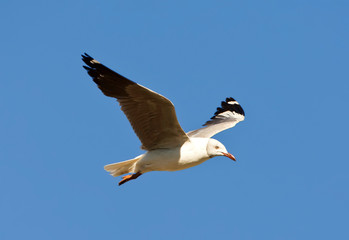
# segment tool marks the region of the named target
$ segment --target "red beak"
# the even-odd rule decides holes
[[[222,152],[223,155],[235,161],[236,161],[235,157],[231,154],[230,153],[226,153]]]

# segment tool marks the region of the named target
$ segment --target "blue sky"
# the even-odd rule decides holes
[[[1,39],[0,138],[0,239],[218,239],[298,239],[349,239],[348,140],[348,79],[349,33],[349,1],[154,1],[3,1],[0,11],[2,35]],[[180,123],[185,131],[196,129],[213,115],[221,100],[229,96],[238,99],[246,113],[246,120],[229,130],[215,136],[237,159],[237,163],[222,157],[214,158],[197,167],[177,172],[157,172],[149,173],[118,188],[117,183],[120,179],[111,178],[102,168],[106,164],[129,159],[141,153],[139,141],[115,101],[104,96],[83,69],[80,55],[87,52],[102,63],[133,80],[166,96],[174,103]]]

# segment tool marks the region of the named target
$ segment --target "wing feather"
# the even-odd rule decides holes
[[[226,98],[226,101],[222,101],[221,106],[217,108],[217,110],[212,118],[203,125],[205,127],[186,133],[190,137],[196,137],[209,138],[220,132],[233,127],[239,122],[244,120],[245,116],[244,111],[238,102],[234,99],[230,97],[231,98]]]
[[[159,94],[126,78],[106,67],[85,53],[82,58],[86,65],[84,67],[102,92],[107,96],[116,98],[132,126],[135,132],[141,141],[143,149],[150,150],[161,148],[170,148],[180,146],[189,139],[178,122],[174,107],[171,101]]]

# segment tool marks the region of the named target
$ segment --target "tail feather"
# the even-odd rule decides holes
[[[141,155],[133,159],[124,161],[123,162],[115,163],[107,165],[104,166],[104,169],[110,173],[110,175],[114,176],[115,177],[128,173],[134,172],[135,163],[143,156]]]

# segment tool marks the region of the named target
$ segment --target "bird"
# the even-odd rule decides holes
[[[142,174],[153,171],[176,171],[185,169],[196,166],[216,156],[224,156],[236,161],[235,157],[227,151],[226,147],[219,141],[210,137],[222,131],[233,127],[239,122],[245,120],[245,114],[243,109],[237,101],[231,97],[226,98],[217,109],[213,117],[209,120],[201,128],[186,133],[179,124],[173,103],[165,97],[139,84],[130,80],[105,66],[84,52],[82,59],[85,64],[83,67],[102,92],[105,95],[116,99],[142,144],[141,148],[147,152],[132,159],[120,162],[105,165],[104,169],[114,177],[125,175],[119,183],[121,185],[131,180],[137,179]]]

